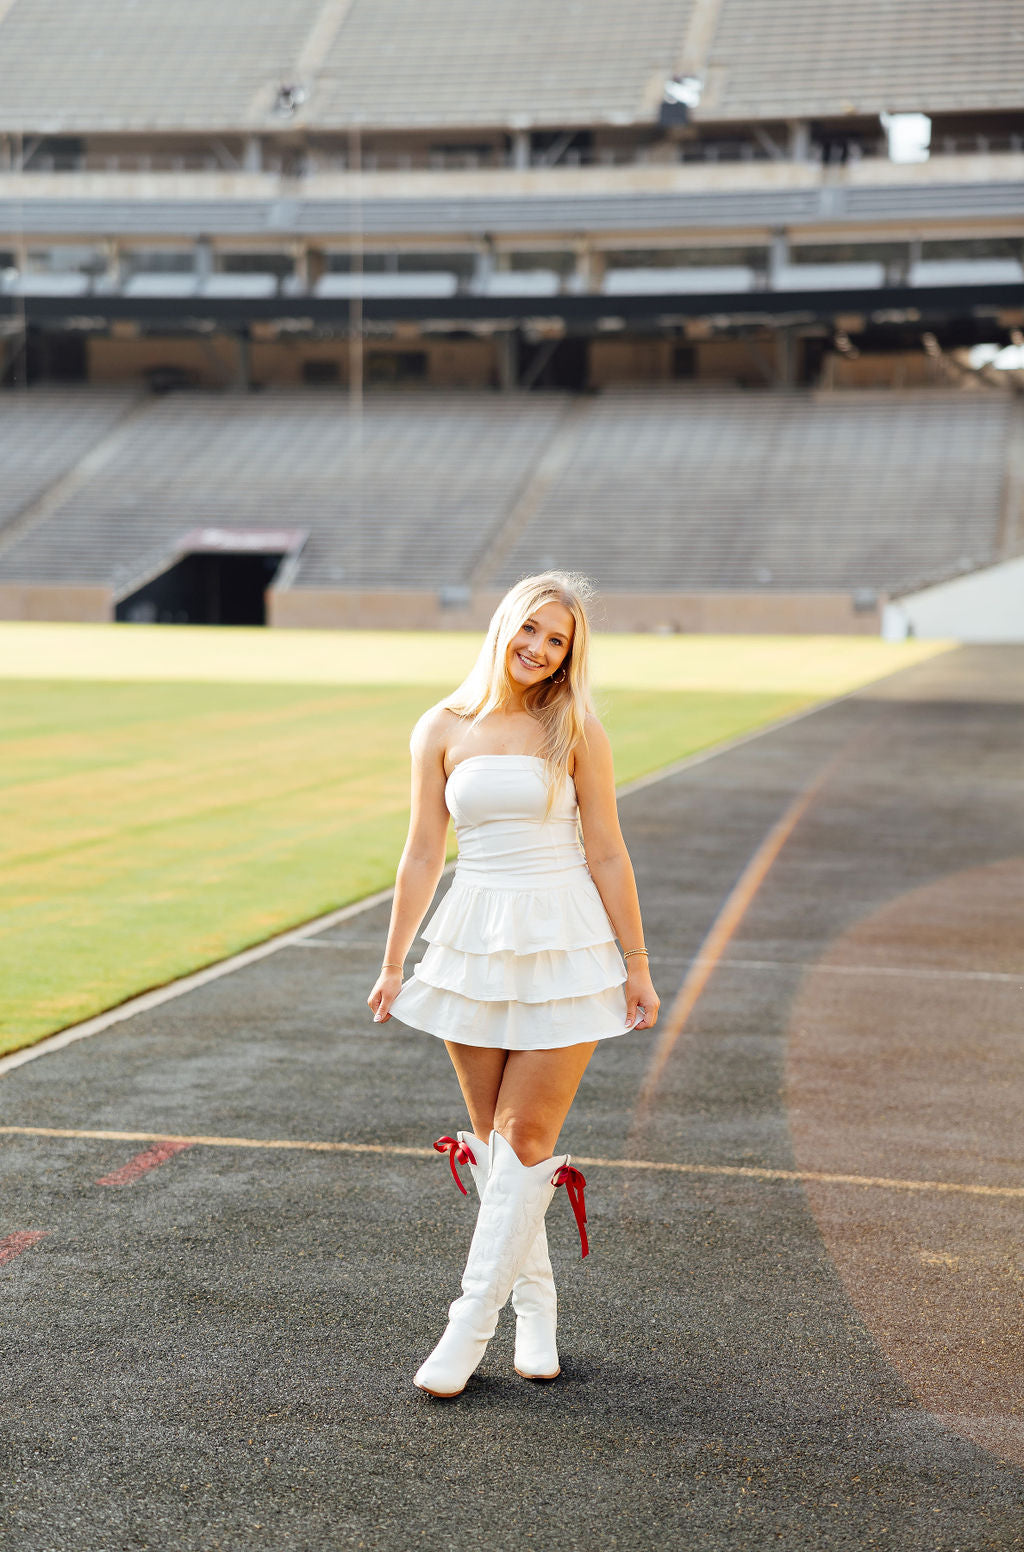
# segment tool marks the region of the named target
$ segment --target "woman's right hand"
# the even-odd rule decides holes
[[[402,974],[400,970],[390,968],[382,970],[367,1001],[374,1017],[374,1022],[387,1022],[390,1017],[390,1009],[402,986]]]

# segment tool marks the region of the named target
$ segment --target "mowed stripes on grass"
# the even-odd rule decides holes
[[[423,642],[400,637],[389,648],[392,668],[407,664],[412,683],[336,683],[252,682],[243,673],[227,681],[187,682],[169,676],[135,680],[21,677],[8,651],[16,627],[2,629],[0,691],[0,852],[5,882],[0,912],[0,1051],[11,1050],[390,883],[405,834],[408,808],[408,734],[417,716],[456,681],[423,682]],[[772,688],[604,688],[598,705],[614,742],[619,779],[624,781],[802,708],[824,693],[801,682],[802,646],[792,657],[792,688],[781,682],[777,653]],[[191,631],[137,635],[135,627],[75,627],[62,639],[87,649],[95,673],[116,653],[128,669],[144,644],[151,675],[196,641]],[[634,678],[664,684],[674,643],[641,641],[644,652],[662,650],[660,675],[640,661]],[[365,638],[335,637],[339,679],[351,676],[355,647],[365,663]],[[276,640],[284,662],[296,661],[293,633],[257,637],[260,661],[271,661]],[[864,653],[861,682],[911,659]],[[601,644],[617,654],[619,679],[626,677],[632,638],[617,637]],[[234,632],[203,632],[216,650],[239,651]],[[844,690],[854,669],[846,651],[832,676]],[[43,627],[18,631],[21,643],[40,643]],[[434,655],[448,638],[428,638]]]

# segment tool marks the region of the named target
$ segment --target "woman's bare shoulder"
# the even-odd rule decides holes
[[[410,748],[414,756],[422,759],[437,758],[443,759],[455,728],[461,723],[462,719],[442,703],[437,703],[422,714],[414,726],[410,740]]]

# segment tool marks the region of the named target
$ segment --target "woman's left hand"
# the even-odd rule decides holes
[[[627,1028],[652,1028],[657,1021],[660,1003],[645,961],[643,968],[629,969],[624,988],[627,1010]],[[641,1008],[644,1014],[636,1024],[632,1023]]]

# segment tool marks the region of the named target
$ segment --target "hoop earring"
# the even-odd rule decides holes
[[[554,683],[563,683],[567,676],[565,668],[563,666],[557,673],[551,676]]]

